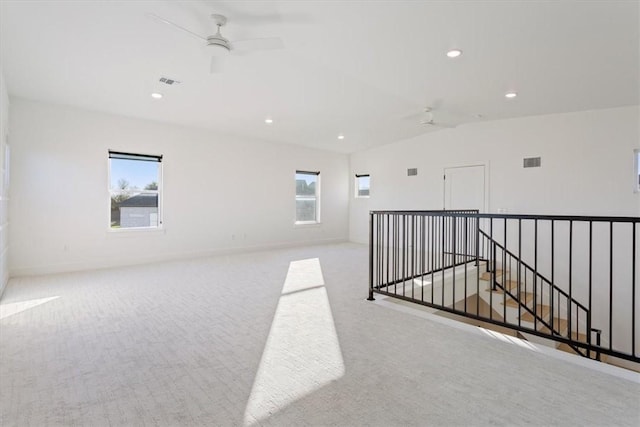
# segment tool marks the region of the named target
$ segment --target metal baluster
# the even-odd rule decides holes
[[[589,220],[589,267],[588,290],[588,302],[587,325],[587,336],[588,344],[591,345],[591,328],[592,306],[592,282],[593,264],[592,260],[593,256],[593,222]],[[577,318],[576,319],[576,324],[579,325],[578,316],[579,311],[576,311]],[[587,351],[587,357],[590,357],[590,349],[588,346]]]
[[[522,248],[522,219],[518,218],[518,257],[517,270],[518,292],[518,297],[519,301],[518,308],[518,326],[521,327],[521,318],[522,302],[520,290],[521,286],[521,272],[522,254],[521,256]],[[526,282],[525,285],[524,304],[527,305]],[[526,270],[525,273],[526,276]]]
[[[573,276],[572,271],[573,247],[573,221],[570,221],[569,224],[569,298],[568,324],[568,332],[570,337],[574,336],[573,335],[572,324],[572,312],[571,308],[573,299],[572,294],[572,280]],[[578,338],[579,328],[576,328],[576,338]]]
[[[554,220],[551,220],[551,273],[550,296],[550,324],[551,334],[554,335],[554,288],[555,284],[554,273],[554,264],[555,234],[555,224]]]
[[[374,214],[370,212],[369,243],[370,241],[369,248],[369,294],[367,299],[371,301],[374,300],[373,295],[373,228]]]
[[[631,298],[632,310],[632,356],[636,357],[635,335],[636,317],[636,313],[635,309],[636,301],[636,224],[635,222],[631,224],[632,228],[632,300]]]
[[[452,246],[453,257],[452,280],[452,306],[455,311],[455,290],[456,280],[455,282],[456,266],[457,241],[456,230],[456,217],[451,217],[452,231],[452,240],[453,248]]]
[[[533,278],[534,300],[534,330],[538,331],[537,330],[537,305],[538,307],[537,300],[537,264],[538,242],[538,232],[537,234],[538,226],[538,220],[534,218],[534,274]]]
[[[609,273],[609,348],[611,351],[613,342],[612,329],[613,305],[613,222],[611,221],[609,222],[610,226],[609,257],[610,264]]]

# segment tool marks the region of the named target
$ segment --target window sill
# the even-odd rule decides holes
[[[358,199],[368,199],[371,197],[369,196],[356,196],[353,198]]]
[[[322,223],[320,222],[313,221],[309,221],[307,222],[295,222],[294,224],[294,228],[301,228],[314,227],[318,227],[322,225]]]
[[[136,228],[138,227],[118,228],[110,228],[106,231],[108,235],[121,236],[129,236],[139,234],[165,234],[165,230],[162,226],[160,227],[144,227]]]

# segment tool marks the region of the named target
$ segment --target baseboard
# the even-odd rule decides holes
[[[39,275],[75,272],[120,267],[149,264],[215,256],[255,252],[260,251],[291,248],[307,246],[342,243],[348,242],[348,238],[329,238],[325,239],[318,239],[307,241],[291,241],[260,245],[247,246],[231,248],[219,248],[210,250],[202,251],[167,253],[158,255],[138,258],[135,260],[85,262],[53,264],[33,267],[24,267],[12,268],[10,271],[10,277],[40,276]]]

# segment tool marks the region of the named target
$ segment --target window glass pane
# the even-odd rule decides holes
[[[141,160],[111,158],[110,163],[110,228],[133,228],[156,227],[160,226],[159,203],[160,171],[161,163]]]
[[[158,194],[145,192],[120,192],[116,191],[111,193],[111,228],[118,228],[145,227],[158,227]]]
[[[357,177],[358,189],[358,196],[369,196],[370,188],[370,177],[368,176],[364,176],[360,177]]]
[[[296,220],[300,222],[312,221],[316,221],[316,199],[306,199],[308,200],[296,199]]]
[[[315,196],[316,194],[318,175],[312,174],[296,173],[296,196]]]
[[[111,159],[111,181],[110,186],[111,190],[158,190],[159,174],[160,162],[155,162],[121,159]]]

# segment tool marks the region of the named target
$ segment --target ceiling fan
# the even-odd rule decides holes
[[[423,111],[423,115],[421,121],[420,119],[420,124],[430,126],[442,128],[454,128],[457,126],[453,124],[440,122],[435,120],[434,111],[431,107],[425,107]]]
[[[226,16],[218,14],[212,14],[211,17],[217,27],[216,33],[206,37],[159,16],[154,14],[148,14],[148,16],[157,21],[171,26],[201,40],[212,52],[212,57],[209,70],[211,74],[221,71],[221,62],[220,58],[231,53],[243,53],[260,50],[280,49],[284,47],[282,40],[278,37],[272,37],[233,41],[230,41],[221,34],[221,29],[228,21]]]

